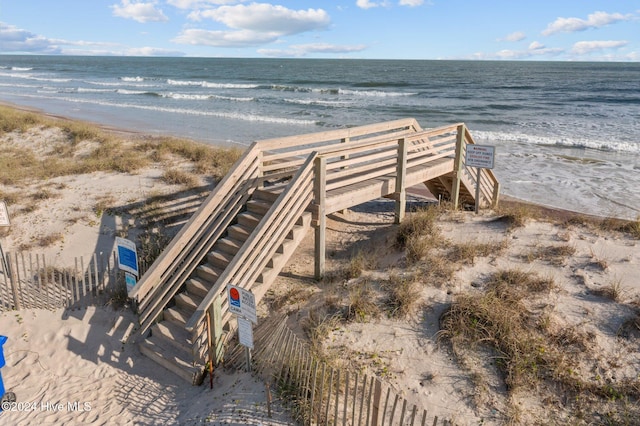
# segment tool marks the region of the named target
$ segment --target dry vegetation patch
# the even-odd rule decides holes
[[[100,171],[124,173],[133,173],[153,163],[160,163],[166,166],[172,164],[178,157],[193,164],[196,173],[216,180],[225,175],[231,166],[241,156],[241,150],[236,148],[218,148],[191,141],[174,138],[148,138],[142,141],[128,139],[103,130],[96,126],[88,123],[56,119],[7,107],[0,106],[0,145],[3,149],[0,158],[0,183],[6,185],[16,185],[27,180],[41,180],[61,176],[89,173]],[[43,147],[38,142],[29,143],[24,141],[43,139],[49,142]],[[22,142],[16,143],[19,138]]]
[[[557,288],[555,281],[518,270],[502,270],[490,276],[481,295],[463,294],[456,295],[451,306],[441,317],[441,331],[438,338],[450,342],[454,353],[460,357],[468,356],[469,348],[490,348],[495,354],[495,363],[503,375],[503,379],[512,397],[523,391],[540,394],[542,399],[551,397],[558,388],[567,396],[560,404],[574,414],[587,417],[595,415],[615,424],[624,424],[629,415],[640,415],[639,407],[632,408],[640,396],[640,378],[614,379],[592,374],[592,371],[607,370],[608,365],[599,365],[592,352],[595,348],[594,335],[581,331],[576,328],[558,324],[548,310],[533,310],[531,300]],[[512,406],[512,412],[518,412],[517,407]],[[460,360],[463,365],[468,364],[467,360]],[[596,412],[587,413],[588,409]]]

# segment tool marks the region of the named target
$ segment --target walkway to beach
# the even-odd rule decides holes
[[[192,383],[201,382],[207,361],[215,365],[220,361],[232,327],[226,285],[231,284],[252,293],[258,304],[310,227],[315,229],[315,274],[318,279],[324,274],[326,215],[382,197],[393,198],[396,203],[396,221],[400,222],[405,214],[406,188],[423,183],[435,197],[450,199],[456,206],[460,203],[474,204],[476,192],[480,205],[497,205],[500,185],[491,170],[467,167],[464,161],[467,146],[475,142],[463,123],[424,131],[413,118],[365,126],[254,142],[128,295],[136,304],[141,326],[138,332],[141,352]]]

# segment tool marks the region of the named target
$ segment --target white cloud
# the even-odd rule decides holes
[[[171,5],[180,9],[191,9],[206,8],[209,6],[214,6],[227,5],[239,3],[243,2],[243,0],[168,0],[167,3]]]
[[[183,52],[161,48],[147,47],[142,47],[140,48],[131,48],[126,50],[124,54],[126,56],[186,56]]]
[[[364,45],[336,45],[325,43],[314,43],[310,44],[292,45],[287,49],[261,49],[257,52],[265,56],[278,57],[301,57],[309,55],[307,54],[320,53],[342,54],[363,51],[368,47]]]
[[[293,10],[282,6],[263,3],[253,3],[249,5],[223,6],[216,9],[205,10],[189,16],[195,19],[208,18],[226,25],[231,28],[263,32],[271,32],[286,35],[327,28],[330,23],[329,15],[323,9]]]
[[[611,41],[581,41],[574,44],[571,51],[573,53],[582,55],[592,53],[592,52],[618,48],[623,47],[630,43],[627,41]]]
[[[378,7],[383,5],[383,2],[374,2],[370,0],[356,0],[356,5],[360,8],[364,9],[368,9]]]
[[[599,28],[614,23],[632,19],[632,15],[625,15],[618,13],[610,13],[599,11],[589,14],[587,20],[573,17],[569,18],[557,18],[554,22],[549,24],[542,34],[546,36],[561,32],[572,32],[583,31],[588,29]]]
[[[160,9],[156,9],[156,1],[146,3],[140,2],[132,2],[129,0],[121,0],[121,5],[112,5],[113,15],[119,17],[127,19],[132,19],[140,23],[153,22],[159,22],[168,21],[168,19]]]
[[[20,29],[14,26],[0,22],[0,50],[4,53],[33,53],[56,54],[62,53],[58,45],[47,38],[34,34],[26,30]]]
[[[400,0],[399,5],[403,6],[416,7],[422,5],[424,2],[424,0]]]
[[[183,52],[172,50],[148,47],[136,48],[127,48],[115,43],[78,40],[52,39],[37,35],[25,30],[0,22],[0,51],[4,53],[21,53],[74,55],[133,56],[184,56]]]
[[[171,41],[179,44],[200,45],[219,47],[242,47],[257,46],[276,41],[280,34],[276,33],[261,33],[247,30],[237,31],[213,31],[198,29],[187,29]]]
[[[509,34],[503,38],[499,38],[498,41],[516,42],[524,40],[526,37],[525,33],[521,32],[516,32]]]
[[[546,48],[545,47],[543,44],[537,41],[533,41],[529,46],[528,49],[531,51],[542,49]]]
[[[223,6],[218,8],[192,12],[188,18],[197,22],[207,18],[221,23],[232,29],[227,31],[213,31],[202,29],[186,29],[172,41],[183,44],[215,46],[220,47],[233,47],[256,46],[276,41],[279,37],[328,28],[330,22],[330,18],[327,12],[321,9],[294,10],[281,6],[262,3],[254,3],[247,5]]]
[[[539,42],[535,41],[529,44],[528,49],[520,50],[513,50],[507,49],[492,53],[477,53],[473,56],[477,59],[488,60],[492,59],[515,60],[543,56],[556,56],[563,53],[565,50],[561,48],[550,48]]]

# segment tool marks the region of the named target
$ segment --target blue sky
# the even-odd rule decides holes
[[[526,0],[341,0],[333,1],[287,0],[266,2],[235,0],[0,0],[0,53],[33,54],[237,57],[296,57],[319,58],[535,60],[640,61],[640,0]]]

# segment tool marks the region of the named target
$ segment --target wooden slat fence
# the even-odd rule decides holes
[[[252,371],[274,385],[284,400],[289,401],[300,422],[305,425],[362,426],[421,426],[454,425],[448,420],[429,415],[428,410],[411,403],[390,386],[374,376],[352,371],[346,368],[336,368],[313,352],[307,343],[295,335],[286,325],[287,318],[283,316],[274,316],[269,318],[254,331],[254,351],[252,359]],[[238,367],[245,361],[243,346],[238,345],[227,354],[226,363]]]
[[[24,253],[26,252],[6,253],[5,262],[0,262],[0,311],[28,309],[39,309],[78,308],[107,303],[110,299],[118,297],[118,291],[125,291],[121,295],[126,299],[126,293],[123,274],[118,271],[116,252],[102,253],[86,256],[75,257],[73,266],[59,267],[48,262],[44,254]],[[148,266],[139,261],[141,272]]]

